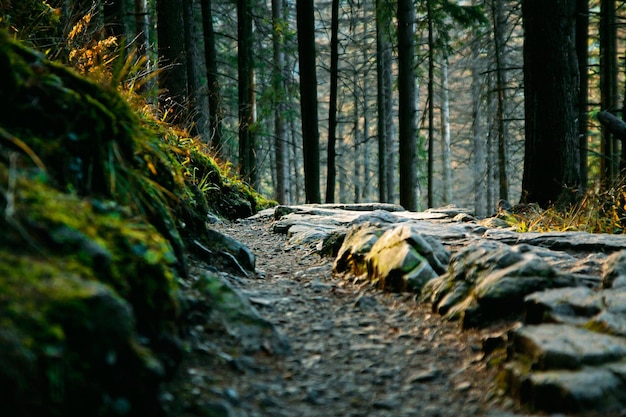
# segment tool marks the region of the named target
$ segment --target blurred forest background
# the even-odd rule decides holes
[[[95,78],[110,74],[109,80],[141,94],[162,120],[179,124],[208,144],[215,159],[235,167],[241,177],[258,191],[282,203],[396,201],[413,210],[450,204],[474,208],[477,217],[493,214],[500,199],[518,202],[522,197],[525,145],[523,17],[521,0],[326,1],[116,0],[0,0],[1,22],[14,35],[49,56]],[[624,49],[626,42],[624,1],[575,0],[576,52],[579,71],[578,119],[572,121],[578,129],[581,190],[618,181],[623,151],[622,142],[600,127],[595,115],[605,109],[620,118],[626,93]]]

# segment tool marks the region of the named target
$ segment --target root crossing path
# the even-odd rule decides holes
[[[287,246],[285,236],[271,232],[271,221],[263,218],[219,225],[217,230],[247,245],[256,255],[256,274],[245,278],[228,276],[233,286],[248,298],[252,305],[287,338],[292,352],[285,355],[277,355],[262,349],[256,352],[244,350],[226,334],[204,327],[200,321],[191,329],[186,353],[176,378],[166,388],[163,394],[169,413],[175,416],[252,416],[289,417],[338,416],[528,416],[496,386],[495,369],[488,366],[481,353],[481,343],[487,331],[460,331],[457,323],[445,322],[423,305],[418,305],[410,294],[385,293],[345,277],[334,276],[332,270],[333,258],[325,258],[305,248]],[[201,273],[204,267],[202,262],[196,262],[191,275]]]

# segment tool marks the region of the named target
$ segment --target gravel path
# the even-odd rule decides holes
[[[177,376],[165,389],[164,398],[171,416],[260,416],[283,417],[336,416],[513,416],[520,409],[515,403],[497,391],[494,382],[495,370],[487,367],[481,353],[481,333],[474,331],[460,332],[456,324],[444,322],[425,306],[418,306],[410,295],[384,293],[332,274],[332,259],[324,258],[300,248],[285,248],[285,236],[272,233],[268,221],[247,220],[218,226],[218,230],[246,244],[257,256],[257,275],[249,278],[230,278],[235,286],[248,296],[259,312],[288,337],[293,353],[282,357],[265,352],[246,354],[227,337],[199,324],[193,328],[186,355]],[[196,264],[192,271],[198,273],[203,264]]]

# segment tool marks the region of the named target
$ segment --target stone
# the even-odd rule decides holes
[[[385,232],[385,229],[379,226],[365,223],[361,225],[350,228],[346,236],[334,262],[333,271],[337,273],[350,273],[357,276],[366,273],[365,258],[381,235]]]
[[[208,304],[210,313],[206,320],[206,325],[221,327],[230,335],[238,340],[246,353],[262,351],[280,356],[287,355],[292,351],[288,339],[270,322],[263,318],[251,304],[249,300],[222,277],[205,272],[194,284],[198,290],[207,300],[203,302],[199,302],[193,307],[197,309]],[[186,315],[191,314],[187,310]]]
[[[586,287],[572,287],[566,288],[550,289],[528,295],[524,300],[524,322],[528,324],[536,324],[548,322],[555,323],[563,323],[577,325],[582,325],[587,322],[590,318],[601,311],[603,307],[602,297],[598,292]]]
[[[535,409],[547,412],[580,413],[592,411],[596,413],[620,415],[626,406],[626,386],[623,380],[609,369],[603,368],[586,367],[579,371],[563,370],[536,372],[517,381],[513,385],[519,387],[513,393],[519,400]]]
[[[522,355],[531,363],[531,367],[536,370],[559,369],[579,369],[584,366],[595,365],[618,361],[626,358],[626,338],[602,334],[569,325],[551,324],[542,324],[540,325],[526,325],[512,331],[509,338],[511,342],[511,353]]]
[[[626,249],[621,251],[617,252],[608,257],[604,264],[602,276],[602,288],[619,288],[626,287]]]
[[[524,297],[535,292],[554,287],[563,287],[580,285],[585,280],[575,275],[559,274],[543,256],[538,255],[530,245],[518,245],[510,248],[497,242],[481,241],[469,245],[461,249],[453,256],[446,273],[426,283],[420,295],[420,301],[430,301],[433,305],[433,310],[453,320],[462,320],[463,328],[481,326],[490,320],[523,313]]]
[[[518,233],[510,230],[496,229],[491,229],[486,231],[484,237],[487,239],[493,240],[512,245],[524,243],[534,246],[538,246],[555,250],[571,250],[583,252],[587,251],[596,252],[611,252],[626,249],[626,241],[621,235],[595,234],[583,232],[538,232]]]
[[[209,249],[219,253],[224,252],[228,253],[235,257],[241,266],[250,272],[254,272],[255,268],[255,257],[252,251],[244,245],[236,240],[224,234],[212,229],[208,229],[205,233],[206,243],[207,241],[210,245]]]

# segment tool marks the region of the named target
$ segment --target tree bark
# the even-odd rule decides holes
[[[506,112],[506,97],[505,93],[507,85],[505,50],[505,20],[502,0],[491,0],[492,12],[496,69],[497,114],[498,149],[499,189],[499,199],[508,200],[508,182],[507,169],[508,165],[507,146],[507,136],[505,120]]]
[[[600,23],[599,27],[600,37],[600,74],[601,110],[616,111],[617,95],[617,38],[616,33],[617,29],[616,20],[616,5],[615,0],[601,0],[600,5]],[[603,130],[602,132],[601,147],[600,151],[603,156],[600,163],[601,169],[601,177],[602,181],[605,185],[609,185],[617,178],[619,163],[619,159],[617,151],[617,145],[610,132]]]
[[[576,48],[578,61],[579,75],[578,124],[581,185],[582,191],[586,190],[588,183],[588,126],[589,122],[588,109],[588,91],[589,77],[588,72],[589,10],[589,0],[577,0],[576,29]]]
[[[487,217],[487,206],[488,182],[486,187],[485,184],[487,179],[486,168],[486,163],[488,163],[486,152],[486,141],[484,136],[483,121],[483,117],[481,105],[481,87],[482,83],[481,74],[482,70],[480,55],[480,47],[477,43],[476,37],[472,46],[472,121],[473,166],[474,210],[474,214],[479,218]]]
[[[579,197],[580,187],[580,164],[578,146],[577,111],[579,81],[578,76],[578,65],[575,46],[575,23],[576,13],[575,2],[570,0],[556,0],[547,2],[542,0],[523,0],[522,9],[525,28],[524,63],[526,139],[522,201],[537,203],[544,208],[552,204],[571,204]]]
[[[200,0],[202,16],[204,40],[204,52],[206,65],[207,77],[209,117],[209,124],[211,148],[218,158],[224,158],[224,142],[222,130],[223,111],[221,105],[221,89],[218,77],[217,66],[215,40],[213,25],[212,10],[211,0]]]
[[[284,83],[283,76],[285,68],[285,59],[283,50],[284,34],[286,30],[287,20],[283,18],[284,5],[283,0],[272,0],[273,37],[274,73],[273,79],[274,83],[275,98],[274,119],[274,139],[276,178],[275,198],[281,204],[289,204],[289,172],[288,151],[285,122],[284,116],[286,96],[284,90]]]
[[[332,204],[335,200],[336,166],[336,148],[337,103],[338,65],[338,39],[339,17],[339,0],[332,0],[331,25],[331,40],[330,47],[331,51],[330,64],[330,86],[329,109],[328,143],[327,146],[327,167],[326,202]]]
[[[442,62],[442,80],[441,103],[441,112],[442,152],[442,178],[443,186],[442,203],[445,205],[451,203],[452,193],[452,184],[451,151],[450,115],[449,103],[448,59],[445,53]]]
[[[394,182],[393,169],[394,165],[392,157],[393,153],[393,101],[392,90],[393,86],[392,71],[392,58],[391,53],[392,47],[390,39],[391,27],[391,13],[387,6],[387,3],[380,0],[376,0],[376,12],[377,24],[376,28],[377,46],[377,97],[378,119],[378,154],[379,168],[378,172],[379,184],[379,200],[384,203],[393,201]]]
[[[607,130],[611,134],[621,141],[626,141],[626,122],[620,119],[607,111],[600,111],[597,116],[598,120]]]
[[[252,186],[254,186],[256,181],[256,168],[254,139],[251,131],[251,127],[254,122],[253,115],[253,75],[252,42],[252,17],[250,0],[238,0],[237,5],[238,29],[238,103],[239,125],[239,172],[242,179]]]
[[[426,0],[427,9],[428,39],[428,74],[429,78],[427,90],[428,90],[428,120],[429,122],[428,133],[428,208],[433,207],[435,203],[434,200],[434,48],[434,31],[432,5],[432,0]]]
[[[300,92],[302,127],[306,203],[321,203],[320,188],[320,163],[317,96],[316,56],[315,48],[314,9],[313,0],[300,0],[296,1],[297,15],[298,50],[300,74]]]
[[[157,0],[157,26],[158,48],[160,74],[158,82],[160,90],[165,91],[160,96],[160,104],[166,115],[166,121],[182,123],[186,119],[185,104],[187,97],[187,79],[184,36],[182,29],[183,23],[183,16],[182,3],[178,0]]]
[[[418,190],[416,120],[416,86],[414,65],[415,57],[414,45],[415,25],[415,8],[412,0],[399,0],[397,12],[398,36],[398,74],[399,108],[398,120],[399,130],[399,155],[400,177],[400,204],[410,211],[418,211]]]

